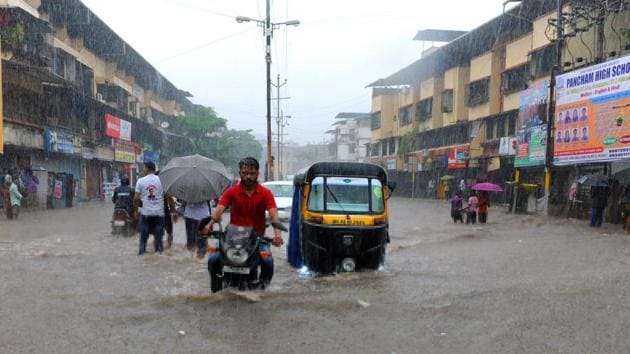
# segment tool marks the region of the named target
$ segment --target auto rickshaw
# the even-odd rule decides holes
[[[353,162],[319,162],[301,171],[294,178],[295,191],[289,243],[288,247],[289,261],[295,267],[306,266],[309,271],[321,274],[326,274],[367,269],[378,269],[384,262],[388,237],[388,213],[387,200],[395,187],[395,183],[388,183],[386,171],[381,167],[373,164]]]

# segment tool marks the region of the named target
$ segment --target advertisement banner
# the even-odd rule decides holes
[[[130,163],[136,163],[135,147],[131,145],[120,140],[116,140],[114,148],[114,160],[116,161]]]
[[[110,114],[105,114],[105,135],[113,138],[131,141],[131,123]]]
[[[468,144],[467,146],[462,146],[448,149],[447,158],[447,169],[461,169],[466,168],[467,164],[467,160],[468,160],[470,148]]]
[[[499,154],[502,155],[515,155],[516,153],[516,146],[517,146],[515,137],[502,137],[500,140]]]
[[[595,162],[605,162],[630,158],[630,55],[558,76],[556,80],[557,89],[554,146],[554,164],[559,165]]]
[[[529,87],[529,88],[521,93],[520,98],[519,111],[517,127],[515,167],[524,167],[541,166],[545,164],[546,154],[546,118],[549,82],[545,80]]]
[[[63,190],[63,181],[61,180],[57,180],[57,178],[54,182],[54,188],[53,197],[57,199],[61,199],[62,198]]]

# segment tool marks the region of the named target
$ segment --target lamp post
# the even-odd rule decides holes
[[[271,22],[270,13],[270,0],[266,0],[266,16],[264,21],[243,16],[238,16],[235,18],[238,23],[249,22],[255,22],[256,24],[264,29],[264,35],[266,38],[265,57],[266,67],[266,106],[267,112],[266,116],[267,124],[267,143],[266,170],[265,179],[266,181],[273,180],[272,138],[271,121],[271,39],[273,35],[273,30],[278,28],[282,25],[291,26],[298,26],[301,22],[297,20],[292,20],[284,22],[276,23]]]

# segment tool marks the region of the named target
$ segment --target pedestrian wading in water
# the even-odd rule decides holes
[[[488,194],[486,191],[482,191],[479,193],[478,200],[478,215],[479,223],[485,224],[487,222],[488,208],[490,207]]]
[[[455,224],[459,221],[459,222],[463,223],[464,222],[462,213],[463,203],[462,193],[461,191],[457,191],[455,195],[451,200],[451,216]]]
[[[477,219],[477,213],[478,209],[479,201],[474,190],[469,193],[469,195],[467,208],[468,210],[466,223],[469,224],[475,224]]]

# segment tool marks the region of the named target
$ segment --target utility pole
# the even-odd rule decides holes
[[[266,39],[265,55],[266,67],[266,76],[267,114],[266,118],[267,120],[267,152],[266,175],[265,180],[270,181],[274,180],[273,175],[272,139],[271,120],[271,47],[272,27],[270,15],[270,0],[266,0],[266,13],[264,30]]]
[[[289,97],[280,97],[280,88],[287,84],[286,78],[283,83],[280,83],[280,76],[278,73],[277,78],[277,83],[275,84],[271,83],[272,86],[276,87],[277,91],[277,114],[276,118],[277,126],[278,137],[277,146],[276,167],[277,171],[277,177],[280,177],[280,126],[282,122],[281,112],[280,105],[280,100],[285,99],[289,99]]]
[[[555,84],[556,78],[562,71],[562,53],[564,38],[564,21],[563,12],[564,0],[557,0],[557,17],[555,25],[556,33],[555,47],[556,53],[555,64],[552,68],[549,87],[548,111],[547,122],[547,141],[546,154],[545,177],[544,185],[545,191],[545,210],[547,215],[549,215],[549,210],[550,188],[554,149],[553,150],[554,139],[555,107],[556,103],[555,96]]]

